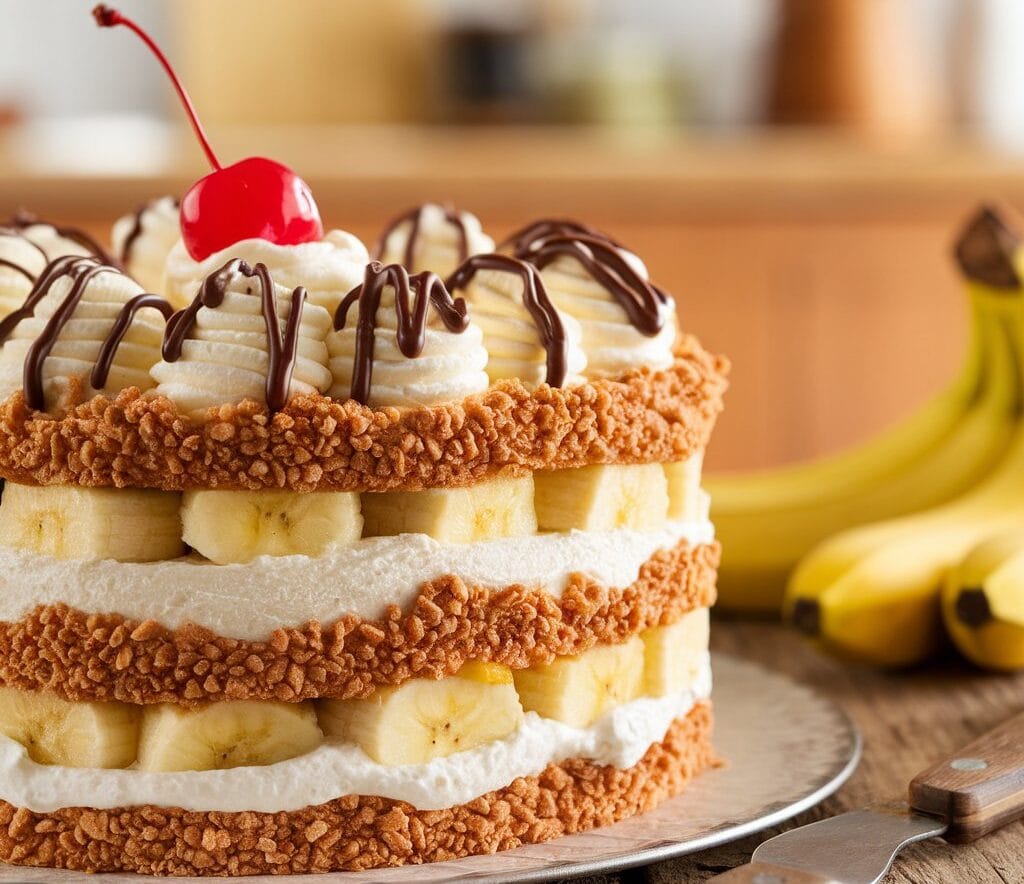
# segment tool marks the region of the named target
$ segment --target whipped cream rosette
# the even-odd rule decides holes
[[[415,406],[457,401],[488,388],[489,380],[485,368],[488,357],[480,327],[467,318],[464,301],[453,302],[439,276],[426,272],[410,276],[402,266],[373,263],[367,266],[364,282],[344,299],[335,319],[336,328],[327,338],[333,382],[329,395],[338,399],[353,398],[373,406]]]
[[[66,256],[92,256],[114,267],[117,262],[101,244],[87,232],[77,227],[52,224],[26,212],[19,212],[6,224],[18,231],[42,250],[49,261]]]
[[[13,228],[0,227],[0,319],[19,308],[32,289],[37,278],[48,263],[46,253],[37,245]]]
[[[586,358],[581,347],[581,330],[578,321],[554,307],[538,271],[531,265],[511,256],[494,254],[472,256],[454,272],[447,282],[452,292],[463,295],[470,306],[473,319],[482,329],[488,356],[486,369],[491,382],[509,378],[519,379],[529,386],[545,383],[558,387],[580,383],[586,364]]]
[[[646,266],[636,255],[599,231],[576,222],[552,220],[537,222],[511,236],[502,247],[539,268],[548,295],[556,307],[579,322],[583,348],[587,361],[587,377],[613,377],[635,367],[666,368],[672,364],[677,327],[674,301],[650,282]]]
[[[37,409],[52,408],[73,383],[78,383],[85,398],[97,393],[112,394],[132,386],[145,391],[153,385],[148,371],[158,361],[166,318],[171,310],[161,298],[146,295],[139,285],[116,268],[101,264],[96,258],[67,256],[51,263],[40,275],[23,305],[0,323],[0,397],[4,398],[23,388],[29,405]]]
[[[331,383],[325,337],[332,323],[328,310],[308,300],[307,293],[301,286],[291,290],[275,283],[266,265],[251,266],[235,258],[204,280],[190,305],[171,318],[163,351],[164,359],[151,368],[158,394],[166,396],[182,410],[193,415],[209,408],[250,399],[266,403],[273,411],[281,408],[292,395],[326,391]]]
[[[165,196],[150,201],[141,206],[134,212],[123,216],[116,221],[112,229],[111,238],[115,255],[128,274],[142,285],[147,291],[162,294],[164,290],[167,259],[172,249],[181,238],[178,201],[174,197]]]
[[[187,304],[203,281],[230,260],[243,260],[251,266],[258,264],[266,266],[276,283],[290,289],[302,286],[307,291],[309,302],[333,313],[344,296],[361,281],[369,256],[363,243],[351,234],[340,230],[330,230],[320,240],[290,245],[280,245],[261,239],[242,240],[198,262],[190,256],[183,242],[178,242],[168,255],[166,269],[166,295],[177,307]]]
[[[493,252],[495,242],[483,232],[479,219],[470,213],[427,202],[404,213],[392,221],[385,229],[374,251],[374,257],[384,264],[401,264],[411,273],[431,271],[443,277],[447,276],[472,255]]]

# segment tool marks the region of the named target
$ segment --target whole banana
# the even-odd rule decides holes
[[[1016,427],[1009,449],[997,467],[975,489],[946,504],[918,514],[867,525],[838,534],[818,546],[800,562],[787,587],[784,610],[787,617],[833,652],[872,664],[896,668],[927,659],[945,639],[941,626],[939,595],[947,574],[976,544],[1001,531],[1024,530],[1024,427],[1017,417],[991,413],[993,434],[1005,433],[1010,420]],[[1020,295],[1004,300],[1002,347],[1014,371],[1007,378],[1018,415],[1024,392],[1024,312]],[[1001,350],[998,339],[993,342],[993,351]]]
[[[950,573],[942,593],[942,614],[947,629],[954,643],[963,655],[979,666],[993,670],[1011,671],[1024,668],[1024,528],[991,537],[977,546]]]
[[[743,476],[710,476],[706,482],[713,504],[712,514],[724,551],[719,581],[719,606],[732,610],[777,612],[791,571],[802,556],[826,538],[849,527],[918,512],[956,498],[988,475],[1004,456],[1011,439],[1019,398],[1014,356],[1005,344],[1008,302],[1017,302],[1022,294],[1019,280],[1007,285],[1006,265],[1011,263],[1020,241],[999,215],[987,206],[974,215],[957,242],[956,256],[967,283],[972,321],[972,341],[961,373],[948,389],[903,423],[855,449],[811,463]]]

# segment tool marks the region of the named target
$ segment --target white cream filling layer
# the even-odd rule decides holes
[[[118,613],[132,620],[152,620],[172,629],[192,622],[223,636],[255,641],[266,640],[277,627],[301,625],[312,619],[328,624],[350,613],[365,619],[378,619],[392,603],[404,608],[416,598],[423,583],[451,573],[471,583],[496,588],[520,583],[560,597],[571,574],[579,572],[608,587],[626,587],[637,579],[640,569],[653,554],[685,540],[692,545],[712,542],[715,533],[710,521],[673,522],[655,533],[629,530],[543,534],[462,545],[440,543],[425,535],[413,534],[366,539],[315,558],[305,556],[261,557],[248,564],[217,565],[193,558],[151,563],[60,559],[0,546],[0,621],[16,621],[39,605],[63,604],[91,613]]]
[[[45,766],[33,763],[20,743],[0,736],[0,799],[41,814],[68,807],[111,808],[152,805],[196,811],[287,813],[349,795],[374,795],[407,802],[422,810],[434,810],[465,803],[493,790],[503,788],[517,778],[539,774],[550,764],[577,757],[623,769],[637,764],[651,745],[663,740],[673,720],[686,715],[696,702],[711,695],[710,659],[708,655],[690,689],[662,698],[642,698],[616,707],[589,728],[579,729],[528,712],[519,731],[503,740],[424,764],[390,767],[373,761],[353,744],[326,743],[307,755],[264,767],[246,767],[220,771],[155,773],[132,770],[100,770]]]

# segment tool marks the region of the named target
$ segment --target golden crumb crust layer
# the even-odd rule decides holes
[[[420,811],[401,801],[356,795],[288,814],[192,812],[148,806],[104,811],[76,808],[41,815],[0,801],[0,861],[24,865],[102,872],[118,871],[181,876],[231,876],[348,871],[439,861],[508,849],[606,825],[650,809],[680,792],[693,777],[716,763],[710,740],[712,718],[710,704],[702,702],[673,724],[662,743],[653,744],[638,764],[623,771],[577,759],[550,765],[539,776],[525,777],[468,803],[439,811]]]
[[[380,491],[460,486],[496,475],[597,464],[677,461],[704,449],[722,404],[727,363],[703,350],[693,337],[684,337],[673,366],[663,371],[635,370],[616,380],[599,380],[567,389],[543,386],[531,392],[518,381],[504,381],[459,403],[420,408],[369,408],[351,400],[342,402],[318,395],[299,396],[274,415],[252,400],[211,410],[202,421],[183,416],[168,399],[126,390],[112,400],[100,396],[68,409],[59,417],[30,410],[19,392],[0,404],[0,477],[28,485],[73,484],[94,487],[131,487],[179,490],[197,488]]]
[[[624,588],[609,588],[574,573],[560,599],[538,589],[515,585],[495,591],[448,575],[425,583],[407,612],[393,605],[381,620],[364,620],[351,614],[330,625],[312,621],[303,627],[278,629],[265,643],[226,638],[191,625],[172,631],[154,622],[131,621],[117,614],[84,613],[65,606],[39,606],[21,621],[0,624],[0,684],[31,690],[50,690],[72,700],[116,700],[136,704],[163,702],[189,704],[224,699],[273,699],[292,702],[321,697],[353,698],[367,696],[379,686],[394,685],[415,677],[439,678],[456,673],[468,660],[498,661],[518,670],[603,643],[618,643],[647,628],[673,622],[690,610],[714,604],[718,544],[690,546],[685,540],[672,549],[656,552],[641,568],[636,581]]]

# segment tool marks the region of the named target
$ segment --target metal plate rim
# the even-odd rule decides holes
[[[668,860],[720,846],[770,828],[812,808],[841,788],[858,767],[863,751],[863,737],[848,713],[832,699],[811,688],[807,688],[821,702],[829,706],[845,730],[852,743],[850,755],[845,764],[826,782],[802,798],[785,804],[761,816],[733,825],[726,824],[695,838],[639,850],[625,855],[586,860],[533,870],[513,872],[509,875],[454,875],[450,881],[464,880],[469,884],[543,884],[591,875],[608,874]],[[727,659],[760,669],[774,677],[787,680],[796,685],[800,683],[786,675],[732,654],[715,652],[713,659]],[[677,800],[685,800],[685,791]]]

